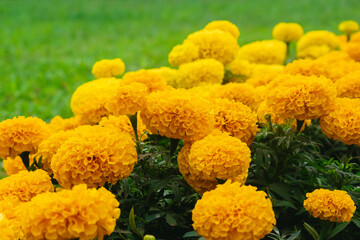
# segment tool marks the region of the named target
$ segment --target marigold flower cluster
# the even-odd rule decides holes
[[[302,27],[299,24],[295,23],[289,23],[279,22],[273,29],[272,34],[274,38],[275,39],[280,40],[285,42],[289,42],[296,41],[302,36],[304,32]]]
[[[262,64],[283,64],[285,60],[286,56],[287,47],[285,43],[281,41],[277,40],[265,40],[261,41],[256,41],[242,46],[238,52],[237,59],[243,59],[247,60],[251,63]]]
[[[282,74],[272,81],[268,87],[268,94],[266,98],[267,104],[271,107],[274,112],[284,118],[295,118],[299,120],[314,119],[321,117],[330,113],[334,107],[336,95],[336,87],[332,81],[322,76],[319,77],[313,76],[292,75]]]
[[[203,85],[214,84],[221,84],[223,80],[224,76],[224,67],[222,63],[214,59],[202,59],[184,64],[179,67],[177,80],[175,85],[180,88],[189,88]]]
[[[212,100],[214,108],[215,124],[215,128],[219,129],[220,131],[229,133],[230,135],[239,139],[249,145],[252,143],[258,130],[257,125],[257,117],[255,113],[247,106],[239,102],[235,102],[224,98],[225,99],[214,99]]]
[[[120,215],[119,204],[114,195],[104,188],[96,189],[87,189],[85,183],[74,187],[72,190],[64,190],[54,193],[46,193],[36,196],[29,202],[23,205],[22,209],[23,213],[22,225],[26,239],[32,240],[43,239],[72,239],[77,238],[86,240],[90,240],[96,238],[102,240],[105,235],[111,234],[114,230],[116,224],[116,220]]]
[[[98,61],[94,64],[92,69],[92,73],[97,79],[100,78],[109,78],[119,76],[123,74],[125,70],[125,65],[123,61],[119,58],[115,58],[117,59],[105,59]]]
[[[112,94],[114,89],[120,84],[120,80],[113,78],[103,78],[95,80],[83,84],[76,89],[72,96],[70,104],[71,109],[75,116],[80,116],[83,121],[89,124],[97,124],[102,117],[109,115],[109,113],[105,106],[110,94]]]
[[[137,156],[135,146],[130,136],[124,133],[119,132],[117,129],[98,126],[82,126],[77,129],[77,133],[67,139],[56,152],[51,161],[51,167],[54,173],[54,178],[58,180],[59,184],[63,187],[68,189],[77,184],[85,183],[90,187],[94,187],[103,186],[106,182],[115,183],[120,179],[128,177],[133,170],[134,164],[137,160]]]
[[[149,70],[142,69],[134,72],[130,72],[126,73],[123,77],[123,83],[127,84],[134,83],[140,83],[145,84],[147,88],[149,93],[157,91],[162,91],[171,88],[167,83],[165,79],[162,74]]]
[[[15,158],[19,154],[23,152],[28,151],[31,153],[35,153],[37,150],[40,143],[50,135],[50,131],[46,123],[42,120],[36,117],[26,117],[20,116],[5,120],[0,123],[0,157],[4,159],[8,157]]]
[[[273,227],[276,223],[275,216],[270,199],[268,199],[266,193],[262,191],[257,191],[256,187],[250,186],[242,186],[237,182],[227,181],[224,185],[219,185],[214,190],[204,193],[202,199],[198,200],[193,211],[192,219],[194,229],[202,236],[208,240],[228,240],[241,239],[246,240],[261,239],[267,234],[272,231]]]
[[[21,171],[16,174],[14,174],[6,178],[0,180],[0,200],[8,198],[14,198],[24,202],[31,200],[35,196],[41,193],[55,191],[48,173],[40,169],[33,172]]]
[[[320,118],[320,125],[322,132],[330,138],[335,140],[339,140],[349,145],[354,144],[360,145],[360,133],[359,129],[360,119],[360,99],[340,98],[336,98],[335,103],[335,108],[326,116]]]
[[[173,66],[179,66],[183,64],[197,60],[199,57],[199,47],[194,44],[190,42],[185,42],[185,43],[178,45],[177,45],[173,48],[169,54],[168,59],[169,63]]]
[[[316,189],[315,191],[306,194],[307,199],[304,202],[304,207],[313,217],[318,218],[322,220],[328,220],[332,222],[349,222],[351,219],[356,209],[354,202],[351,198],[346,191],[338,190],[333,191],[325,189]]]
[[[146,97],[145,105],[143,107],[141,111],[141,117],[146,126],[152,133],[157,134],[171,138],[175,138],[185,140],[197,140],[203,138],[213,129],[214,123],[214,116],[211,110],[211,107],[208,101],[200,97],[195,96],[186,90],[182,89],[177,89],[175,90],[161,91],[153,93]]]

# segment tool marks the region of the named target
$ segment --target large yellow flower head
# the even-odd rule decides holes
[[[114,86],[114,91],[110,94],[108,99],[105,105],[105,107],[111,114],[116,116],[123,115],[132,115],[139,111],[144,103],[145,96],[148,94],[148,89],[146,85],[141,83],[136,82],[132,82],[127,84],[121,84],[115,87]]]
[[[117,59],[106,59],[98,61],[94,64],[92,69],[92,73],[97,79],[100,78],[109,78],[119,76],[123,74],[125,70],[125,65],[123,61],[119,58],[115,58]]]
[[[201,97],[195,96],[189,91],[182,89],[171,90],[151,93],[147,98],[144,106],[141,111],[141,116],[143,121],[147,127],[152,133],[157,134],[171,138],[175,138],[185,140],[197,140],[203,138],[213,129],[214,123],[214,116],[209,102]]]
[[[345,49],[347,53],[348,53],[351,58],[358,62],[360,62],[360,41],[358,42],[350,42],[346,45]]]
[[[335,140],[339,140],[349,145],[354,144],[360,145],[360,133],[359,129],[360,119],[360,99],[340,98],[336,98],[335,109],[326,116],[320,118],[320,125],[322,132],[330,138],[332,138]]]
[[[20,156],[16,156],[15,158],[7,157],[9,158],[3,159],[3,167],[8,176],[12,175],[24,170],[27,170]],[[33,159],[35,156],[35,154],[30,154],[29,157],[29,163],[30,165],[33,163]]]
[[[27,117],[19,116],[12,119],[8,119],[0,122],[0,157],[4,159],[8,157],[15,158],[19,154],[25,151],[29,151],[31,153],[35,153],[37,150],[40,143],[50,135],[50,131],[46,123],[42,120],[36,117]]]
[[[159,73],[149,70],[142,69],[140,70],[126,73],[123,77],[124,83],[127,84],[133,83],[135,82],[144,84],[148,88],[148,92],[151,93],[151,92],[167,90],[167,89],[171,88],[167,83],[164,77]]]
[[[86,124],[80,116],[75,116],[67,119],[63,119],[63,118],[59,116],[55,116],[50,122],[48,125],[52,133],[63,130],[64,131],[73,129],[81,125]]]
[[[209,58],[213,58],[219,61],[224,64],[229,63],[234,60],[237,54],[239,47],[237,41],[230,33],[219,30],[212,30],[210,31],[206,30],[203,30],[190,34],[184,42],[185,43],[189,42],[194,44],[199,47],[199,59]]]
[[[301,58],[309,57],[316,58],[329,52],[334,49],[338,48],[340,43],[339,40],[334,33],[327,31],[323,30],[321,31],[312,31],[308,32],[303,36],[300,38],[297,44],[297,53],[298,57],[303,57]]]
[[[173,69],[168,67],[159,67],[161,68],[157,68],[149,69],[150,72],[155,72],[153,73],[159,74],[164,77],[166,81],[169,86],[176,87],[176,80],[178,75],[178,71],[177,69]]]
[[[94,187],[103,186],[106,182],[115,183],[119,180],[128,177],[133,170],[134,164],[137,160],[136,149],[131,137],[127,134],[119,132],[116,128],[112,128],[97,126],[82,126],[77,129],[77,133],[67,139],[61,146],[51,160],[51,167],[54,173],[54,178],[56,178],[61,186],[65,188],[70,188],[75,185],[82,183],[86,183],[90,187]]]
[[[52,191],[54,191],[54,188],[52,184],[51,180],[49,176],[45,171],[39,169],[33,172],[22,171],[0,180],[0,200],[10,197],[15,198],[23,202],[28,201],[35,196],[41,193]]]
[[[130,121],[129,117],[125,115],[115,116],[111,115],[108,117],[103,117],[99,123],[100,126],[116,128],[123,132],[128,133],[134,140],[135,136],[134,131]],[[146,128],[139,114],[137,116],[137,129],[138,137],[139,135],[141,141],[144,141],[147,137],[146,133],[144,132],[149,132]]]
[[[239,102],[231,101],[227,99],[221,99],[217,98],[212,100],[214,108],[215,122],[215,128],[219,129],[220,131],[229,133],[230,135],[239,139],[249,145],[252,143],[258,130],[257,125],[257,117],[255,113],[247,106]]]
[[[20,199],[9,196],[3,200],[0,200],[0,236],[3,237],[1,230],[2,230],[3,226],[1,226],[1,213],[7,220],[7,224],[11,223],[10,224],[13,231],[13,234],[17,237],[11,238],[8,240],[18,239],[24,239],[23,236],[23,232],[21,226],[21,219],[23,215],[21,211],[21,207],[25,203],[18,200]]]
[[[271,107],[274,112],[284,118],[295,118],[299,120],[312,119],[316,119],[330,113],[334,107],[336,95],[336,88],[334,84],[331,80],[324,77],[294,75],[282,74],[269,84],[268,89],[268,94],[266,98],[267,104]]]
[[[279,23],[273,28],[272,33],[273,37],[278,40],[280,40],[286,42],[297,41],[302,36],[304,32],[302,26],[297,23],[286,23],[283,22]]]
[[[218,185],[216,189],[208,192],[204,193],[202,199],[198,200],[192,213],[193,225],[194,229],[202,236],[208,240],[233,240],[237,239],[246,240],[259,240],[272,231],[273,227],[276,223],[275,215],[273,210],[271,201],[267,197],[266,193],[262,191],[256,191],[258,188],[251,186],[240,186],[241,183],[228,181],[222,185]]]
[[[277,40],[264,40],[262,41],[256,41],[242,46],[239,51],[237,57],[239,59],[243,59],[247,60],[252,63],[261,64],[283,64],[285,60],[286,56],[287,47],[285,43],[281,41]]]
[[[19,239],[20,236],[17,234],[11,222],[5,215],[0,212],[0,235],[2,240],[10,240]]]
[[[360,70],[357,70],[346,75],[336,81],[335,83],[337,90],[337,96],[339,97],[356,98],[360,98]]]
[[[184,64],[179,67],[177,82],[177,87],[182,88],[188,88],[205,85],[212,84],[221,84],[223,80],[224,76],[224,67],[222,63],[214,59],[202,59],[192,62]]]
[[[328,220],[332,222],[350,222],[351,219],[356,209],[354,202],[351,198],[346,191],[338,190],[317,189],[312,192],[306,194],[307,199],[304,202],[304,206],[307,211],[314,217],[323,220]]]
[[[192,145],[189,156],[189,164],[191,173],[198,176],[202,179],[209,180],[213,180],[220,179],[225,180],[229,178],[234,178],[247,172],[250,164],[251,158],[250,159],[251,152],[247,145],[239,139],[230,136],[226,133],[220,133],[218,134],[211,134],[201,140],[197,141]]]
[[[232,100],[236,102],[240,102],[246,105],[251,108],[251,109],[256,110],[257,101],[256,100],[255,88],[251,85],[246,83],[229,83],[225,85],[221,85],[211,91],[210,96],[216,98],[226,98],[230,100]]]
[[[348,21],[343,21],[338,25],[338,29],[343,32],[347,34],[350,34],[359,30],[359,25],[356,21],[350,20]]]
[[[25,204],[22,208],[23,214],[22,225],[26,239],[32,240],[49,239],[77,239],[91,240],[96,238],[102,240],[105,235],[110,235],[114,230],[116,224],[116,220],[120,215],[119,203],[113,194],[104,188],[96,189],[87,189],[85,183],[74,187],[72,190],[64,190],[54,193],[46,193],[39,195],[31,200],[31,202]]]
[[[174,66],[179,66],[185,63],[191,62],[197,60],[199,57],[199,47],[196,45],[190,42],[185,42],[185,43],[178,45],[175,46],[171,51],[168,56],[168,60],[171,65]]]
[[[299,74],[305,76],[327,76],[327,65],[326,65],[320,61],[318,61],[310,59],[301,59],[299,60],[295,60],[285,66],[284,73],[286,73],[294,75]]]
[[[230,71],[231,72],[231,76],[228,80],[228,82],[240,82],[238,83],[244,82],[251,76],[254,64],[252,64],[248,61],[243,59],[236,59],[230,63],[226,65],[226,70]]]
[[[105,107],[105,103],[107,102],[109,95],[114,91],[112,90],[120,84],[120,80],[113,78],[102,78],[85,83],[78,87],[75,91],[72,96],[70,105],[71,109],[75,116],[79,116],[86,122],[90,124],[97,124],[102,117],[109,115],[108,111]]]
[[[236,25],[228,21],[224,20],[213,21],[207,24],[204,29],[205,30],[211,31],[212,30],[219,30],[230,33],[233,37],[237,40],[240,35],[240,32]]]

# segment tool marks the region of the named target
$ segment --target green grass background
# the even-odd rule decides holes
[[[71,117],[69,104],[72,93],[81,84],[92,79],[91,68],[95,61],[106,58],[122,57],[128,71],[146,68],[168,66],[167,55],[173,46],[182,42],[189,33],[199,30],[212,20],[228,20],[237,25],[241,33],[238,43],[243,44],[251,41],[271,38],[272,27],[280,21],[297,22],[301,24],[305,31],[323,29],[338,33],[337,26],[340,21],[351,19],[360,22],[360,0],[354,0],[207,0],[150,0],[136,1],[124,0],[120,1],[70,0],[55,1],[37,0],[0,0],[0,121],[17,115],[36,116],[48,121],[54,116]]]

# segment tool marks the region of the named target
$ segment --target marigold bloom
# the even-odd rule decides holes
[[[330,52],[331,50],[331,48],[327,45],[323,44],[325,45],[316,45],[310,46],[302,50],[297,51],[297,58],[301,59],[303,58],[308,59],[306,58],[312,59],[316,59],[323,55],[324,55]]]
[[[192,218],[194,222],[193,227],[199,234],[208,240],[232,240],[236,239],[249,240],[261,239],[267,234],[272,231],[273,227],[276,223],[275,215],[273,210],[271,201],[267,197],[266,193],[262,191],[257,191],[256,187],[250,186],[240,186],[240,183],[228,181],[222,185],[218,185],[216,189],[208,192],[204,193],[202,199],[198,200],[193,211]]]
[[[58,131],[64,130],[64,131],[73,129],[81,125],[86,124],[80,116],[76,116],[66,119],[61,118],[63,117],[57,116],[53,118],[48,125],[52,133],[54,133]]]
[[[284,118],[295,118],[299,120],[310,119],[315,119],[330,113],[333,110],[336,96],[336,88],[334,84],[331,80],[324,77],[295,75],[281,74],[268,85],[268,93],[266,100],[268,104],[274,112]]]
[[[19,154],[25,151],[29,151],[31,153],[35,153],[37,150],[40,143],[50,135],[49,129],[44,121],[36,117],[27,117],[19,116],[12,119],[8,119],[0,122],[0,157],[4,159],[8,157],[15,158]]]
[[[27,170],[20,156],[17,156],[14,158],[9,157],[3,160],[3,167],[6,172],[8,176],[15,174],[23,170]],[[29,157],[29,164],[31,165],[33,162],[34,154],[30,154]]]
[[[339,97],[356,98],[360,98],[360,69],[356,71],[352,72],[337,80],[335,83],[337,90],[337,96]]]
[[[64,190],[54,193],[46,193],[39,195],[26,204],[22,208],[23,213],[22,225],[26,239],[32,240],[41,239],[73,239],[77,238],[86,240],[90,240],[96,238],[102,240],[105,235],[110,235],[114,230],[116,224],[116,220],[120,215],[119,203],[113,194],[104,188],[96,189],[87,189],[85,183],[74,187],[72,190]]]
[[[112,94],[114,88],[120,84],[120,80],[113,78],[102,78],[85,83],[78,87],[75,91],[72,96],[70,105],[71,109],[75,116],[79,115],[85,121],[90,124],[97,124],[102,117],[109,115],[109,111],[105,108],[105,104],[109,98],[109,94]]]
[[[51,161],[51,167],[54,173],[54,178],[56,178],[61,186],[68,189],[75,185],[82,183],[86,183],[90,187],[94,187],[103,186],[106,182],[115,183],[119,180],[128,177],[133,170],[134,164],[137,160],[137,156],[135,146],[130,136],[124,133],[120,133],[116,128],[112,128],[97,126],[82,126],[77,129],[77,133],[67,139],[56,152]]]
[[[305,76],[327,76],[327,65],[324,64],[320,61],[313,60],[309,59],[302,59],[298,60],[295,60],[291,63],[290,63],[285,66],[284,73],[286,73],[294,75],[299,74]]]
[[[161,68],[156,68],[150,69],[148,70],[157,74],[159,74],[164,77],[168,85],[173,86],[171,87],[176,87],[176,80],[178,75],[178,71],[177,69],[173,69],[168,67],[159,67]]]
[[[1,214],[7,218],[13,230],[14,235],[18,237],[15,238],[15,237],[8,240],[19,239],[23,239],[23,232],[21,227],[21,223],[22,213],[20,209],[24,203],[19,201],[18,199],[10,196],[0,201],[0,223],[1,221]],[[3,236],[1,232],[2,228],[1,226],[0,229],[0,234],[1,238]]]
[[[135,82],[144,84],[148,88],[148,92],[150,93],[156,91],[161,91],[166,90],[170,88],[170,86],[168,86],[166,81],[164,77],[159,73],[149,70],[142,69],[140,70],[126,73],[123,77],[123,83],[128,84],[133,83]]]
[[[203,85],[214,84],[221,84],[223,80],[224,76],[224,67],[222,63],[213,59],[201,59],[193,62],[188,63],[184,64],[179,67],[178,76],[177,81],[176,79],[177,84],[176,85],[181,88],[189,88]]]
[[[168,60],[171,65],[174,66],[179,66],[185,63],[191,62],[197,60],[199,57],[199,47],[194,44],[190,42],[185,42],[185,43],[178,45],[175,46],[171,51],[168,56]]]
[[[221,85],[211,91],[210,96],[216,98],[226,98],[233,101],[240,102],[246,105],[255,111],[257,103],[255,97],[256,99],[255,89],[252,85],[245,83],[229,83],[225,85]]]
[[[283,71],[284,67],[284,65],[274,64],[253,64],[252,69],[251,77],[254,77],[260,75],[268,75],[277,74]]]
[[[199,58],[201,59],[208,58],[212,58],[217,60],[224,64],[229,63],[234,60],[237,54],[239,47],[237,41],[230,33],[218,30],[212,30],[210,31],[206,30],[202,30],[191,34],[190,34],[184,42],[185,43],[189,42],[194,44],[199,47]]]
[[[199,176],[199,178],[206,180],[213,180],[220,179],[225,180],[229,178],[234,178],[244,173],[247,173],[251,161],[250,154],[251,156],[250,150],[246,144],[237,138],[229,136],[227,133],[222,133],[218,134],[211,134],[201,140],[194,142],[191,148],[189,156],[189,169],[192,174]]]
[[[115,58],[117,59],[105,59],[98,61],[94,64],[92,69],[92,73],[97,79],[102,78],[109,78],[122,75],[124,73],[125,69],[125,65],[123,61],[119,58]]]
[[[283,68],[280,69],[268,72],[262,74],[258,74],[251,76],[248,80],[247,78],[246,83],[251,85],[255,87],[264,86],[271,82],[275,77],[281,73]],[[268,66],[270,66],[269,64]]]
[[[207,24],[204,29],[205,30],[211,31],[212,30],[219,30],[230,33],[233,37],[237,40],[240,35],[240,31],[238,29],[236,25],[228,21],[224,20],[220,21],[219,20],[217,21],[213,21]]]
[[[105,104],[105,108],[114,116],[125,115],[133,115],[140,110],[145,101],[145,97],[148,93],[148,89],[145,84],[140,83],[136,82],[125,84],[121,84],[115,87]]]
[[[357,32],[351,35],[350,42],[360,42],[360,31],[358,32]]]
[[[358,62],[360,62],[360,42],[350,42],[346,45],[345,49],[347,53],[348,53],[351,58]]]
[[[302,36],[304,32],[302,26],[297,23],[286,23],[282,22],[280,23],[279,23],[273,28],[272,33],[274,39],[280,40],[286,42],[297,41]]]
[[[311,57],[316,58],[329,52],[339,47],[339,41],[335,34],[331,32],[323,30],[324,31],[312,31],[308,32],[300,38],[297,44],[297,56],[305,58],[306,57]]]
[[[21,201],[24,202],[28,201],[32,198],[38,194],[55,190],[51,182],[49,175],[44,170],[39,169],[32,172],[25,171],[21,171],[18,173],[5,178],[0,180],[0,200],[10,197],[16,198]]]
[[[231,101],[227,99],[215,99],[212,100],[214,108],[215,122],[215,128],[219,129],[220,131],[229,133],[231,137],[232,136],[237,138],[244,142],[248,145],[251,145],[253,141],[258,130],[257,125],[257,117],[255,113],[247,106],[239,102]]]
[[[0,235],[2,240],[10,240],[19,239],[19,237],[16,233],[13,225],[12,224],[9,219],[7,219],[5,215],[1,213],[0,214]]]
[[[146,98],[145,104],[141,112],[141,116],[143,121],[147,127],[152,133],[157,134],[171,138],[175,138],[185,140],[197,140],[203,138],[213,129],[214,121],[214,117],[209,102],[201,97],[195,96],[189,91],[182,89],[171,90],[152,93]]]
[[[350,34],[359,30],[359,24],[355,21],[350,20],[348,21],[343,21],[338,25],[338,29],[341,31],[347,33],[345,34]]]
[[[332,222],[350,222],[351,219],[356,209],[355,205],[353,201],[346,191],[339,190],[335,190],[331,191],[326,189],[317,189],[312,192],[306,194],[307,199],[304,202],[304,206],[307,211],[314,217],[323,220],[328,220]]]
[[[256,41],[242,46],[238,52],[237,59],[243,59],[247,60],[251,63],[262,64],[283,64],[285,60],[286,56],[287,47],[285,43],[281,41],[277,40],[265,40],[261,41]]]
[[[238,83],[244,82],[251,76],[253,68],[253,63],[252,65],[249,61],[242,59],[236,59],[230,63],[226,65],[226,70],[229,70],[232,74],[231,78],[227,80],[230,82],[240,82]]]
[[[360,145],[360,133],[359,129],[360,119],[360,99],[340,98],[336,98],[335,105],[335,109],[326,116],[320,118],[320,125],[322,132],[330,138],[332,138],[335,140],[339,140],[349,145],[354,144]]]

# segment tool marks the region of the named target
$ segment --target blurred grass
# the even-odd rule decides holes
[[[126,64],[127,71],[153,67],[168,66],[167,55],[173,46],[182,42],[189,33],[199,30],[212,20],[228,20],[237,25],[241,32],[239,43],[243,44],[251,41],[271,38],[272,26],[281,21],[300,23],[306,31],[324,29],[338,33],[337,26],[340,21],[351,19],[360,22],[360,0],[303,0],[299,1],[281,0],[240,0],[236,1],[230,0],[181,0],[124,1],[66,0],[61,1],[29,0],[25,1],[15,0],[0,0],[0,121],[19,115],[35,115],[47,121],[56,115],[71,117],[69,104],[71,96],[77,86],[92,79],[91,68],[95,61],[105,58],[122,58]]]

